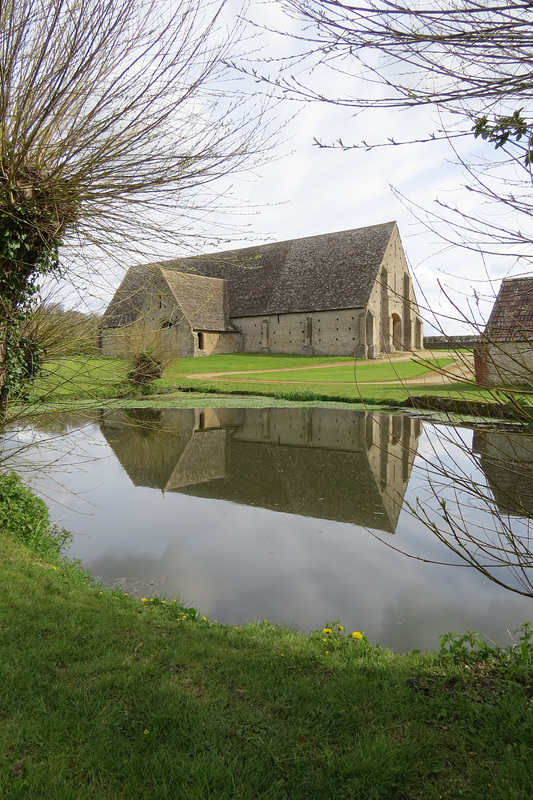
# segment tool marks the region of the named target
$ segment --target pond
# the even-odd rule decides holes
[[[438,635],[447,631],[479,630],[498,644],[510,644],[510,633],[524,620],[533,618],[533,600],[506,588],[525,591],[529,572],[501,566],[495,544],[493,508],[527,545],[532,513],[533,460],[527,438],[507,432],[485,432],[425,423],[411,416],[329,408],[199,409],[100,411],[93,414],[42,416],[32,425],[11,427],[4,446],[11,451],[11,463],[48,502],[53,519],[75,534],[68,554],[80,560],[103,582],[139,596],[177,596],[217,621],[237,625],[256,618],[291,625],[307,632],[339,619],[350,630],[364,630],[371,640],[400,651],[438,647]],[[442,540],[410,509],[418,504],[419,514],[444,533],[467,524],[475,533],[476,548],[469,554],[449,535]],[[489,506],[470,487],[470,478],[490,496]],[[482,573],[491,558],[490,571],[503,587]]]

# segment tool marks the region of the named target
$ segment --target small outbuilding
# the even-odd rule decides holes
[[[489,319],[479,343],[474,349],[476,382],[488,386],[533,385],[533,277],[519,277],[521,278],[504,279],[501,286]]]
[[[189,357],[220,353],[253,352],[355,356],[359,358],[379,358],[382,353],[423,349],[422,324],[396,222],[375,226],[140,266],[130,268],[104,315],[101,332],[101,345],[104,355],[120,355],[121,339],[132,330],[151,332],[157,331],[175,356]]]

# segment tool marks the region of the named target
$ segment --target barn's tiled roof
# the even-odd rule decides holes
[[[134,266],[129,269],[117,290],[103,317],[102,326],[112,328],[126,326],[136,321],[142,306],[150,288],[153,271],[149,271],[145,266]]]
[[[120,327],[134,323],[139,317],[144,301],[148,297],[153,278],[160,274],[168,286],[179,308],[193,329],[207,331],[232,331],[236,330],[229,320],[227,290],[224,281],[190,273],[178,272],[174,269],[165,269],[155,265],[131,267],[116,292],[103,317],[103,327],[111,328]]]
[[[228,318],[269,314],[360,308],[367,304],[386,250],[397,223],[391,222],[379,225],[189,258],[178,259],[130,269],[105,313],[103,323],[104,327],[116,327],[129,324],[137,318],[154,272],[162,272],[193,328],[207,330],[234,330]],[[225,292],[216,281],[205,282],[214,278],[226,281]]]
[[[485,339],[493,342],[528,341],[533,341],[533,277],[525,277],[521,278],[504,279],[501,286],[489,319],[483,335]]]
[[[177,272],[176,270],[162,268],[160,272],[170,289],[192,329],[206,331],[236,331],[229,321],[227,293],[224,280],[202,276],[190,273]]]
[[[364,307],[367,303],[396,223],[391,222],[379,225],[207,255],[164,262],[158,266],[227,280],[230,313],[230,317]]]

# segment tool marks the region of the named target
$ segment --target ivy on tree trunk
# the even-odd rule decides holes
[[[39,291],[39,280],[45,275],[53,271],[58,271],[58,250],[59,240],[50,234],[42,223],[50,223],[50,214],[38,206],[38,202],[14,203],[10,206],[5,192],[0,213],[0,417],[5,416],[7,402],[11,398],[23,395],[28,383],[38,372],[41,360],[41,351],[37,343],[24,333],[23,324],[31,312]]]

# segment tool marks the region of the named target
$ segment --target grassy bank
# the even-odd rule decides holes
[[[255,354],[238,354],[189,359],[174,359],[165,371],[163,378],[154,382],[150,390],[169,395],[175,394],[177,387],[190,391],[223,394],[253,395],[289,400],[401,405],[410,395],[429,395],[472,400],[494,400],[491,394],[467,383],[424,383],[423,379],[434,374],[433,368],[447,368],[451,358],[432,359],[426,366],[408,360],[392,362],[364,362],[330,357],[282,356]],[[32,387],[31,400],[37,409],[43,404],[58,403],[65,405],[81,400],[106,400],[118,398],[130,399],[135,393],[125,380],[127,365],[121,358],[60,359],[48,363],[44,373]],[[210,373],[217,373],[216,377],[200,377]]]
[[[513,652],[487,651],[472,655],[456,637],[445,644],[449,654],[394,654],[332,624],[308,636],[260,623],[242,627],[222,626],[172,602],[149,597],[143,602],[92,584],[80,570],[62,561],[55,543],[62,533],[50,530],[45,508],[10,477],[0,480],[0,585],[2,594],[0,679],[1,715],[0,797],[56,800],[172,798],[202,799],[355,798],[424,798],[530,798],[533,783],[532,654],[527,634]]]

